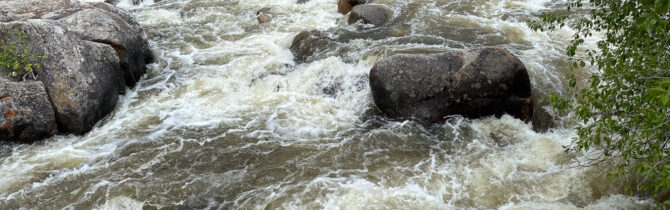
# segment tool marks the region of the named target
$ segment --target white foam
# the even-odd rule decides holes
[[[120,196],[118,197],[114,197],[106,201],[104,205],[94,208],[94,210],[109,210],[128,209],[134,209],[138,210],[143,208],[144,203],[125,196]]]
[[[141,22],[143,26],[162,27],[166,27],[172,25],[177,25],[184,24],[178,12],[168,10],[164,9],[157,9],[155,10],[144,10],[140,11],[135,14],[142,22]]]
[[[289,209],[323,208],[332,209],[388,208],[393,209],[507,208],[511,209],[538,208],[573,208],[578,203],[597,209],[620,205],[634,207],[648,203],[637,198],[623,196],[614,188],[606,198],[592,197],[591,183],[603,177],[591,177],[593,168],[567,168],[562,165],[567,159],[582,158],[584,154],[564,154],[562,147],[571,143],[576,131],[568,129],[536,134],[531,126],[509,116],[471,120],[452,118],[440,128],[451,131],[441,136],[414,122],[370,122],[384,124],[363,134],[355,134],[374,106],[365,77],[371,66],[384,55],[369,56],[358,62],[348,62],[339,57],[327,57],[310,63],[296,64],[288,48],[299,31],[335,27],[343,18],[332,0],[313,0],[297,5],[294,0],[218,1],[164,1],[159,4],[146,0],[139,5],[132,5],[130,0],[123,0],[117,6],[132,10],[153,37],[151,44],[158,59],[138,86],[121,97],[114,114],[85,136],[57,136],[40,144],[18,147],[0,160],[0,201],[18,198],[30,192],[44,190],[64,179],[79,174],[93,173],[129,156],[117,157],[120,151],[144,143],[157,141],[164,144],[142,152],[158,151],[147,161],[138,163],[124,173],[139,173],[150,171],[172,152],[181,152],[185,141],[205,145],[231,133],[258,140],[246,142],[237,148],[221,148],[238,152],[242,155],[260,145],[279,144],[283,147],[303,147],[318,150],[300,167],[312,167],[323,153],[350,152],[344,149],[363,148],[361,164],[348,169],[339,169],[336,163],[321,166],[316,177],[287,177],[279,182],[256,186],[238,195],[233,202],[237,208],[262,208],[278,199],[283,199],[280,206]],[[561,75],[550,63],[564,58],[561,53],[573,31],[565,29],[550,33],[532,31],[526,24],[512,18],[503,20],[501,16],[513,10],[528,13],[548,8],[548,0],[502,0],[473,5],[469,15],[443,9],[460,2],[425,1],[421,13],[439,21],[501,35],[511,46],[520,45],[517,54],[526,65],[536,86],[543,90],[562,90]],[[245,168],[264,167],[250,164],[242,170],[189,179],[185,186],[202,179],[215,186],[235,184],[247,177],[258,176]],[[144,202],[127,196],[109,197],[98,209],[141,208]],[[273,21],[259,26],[254,12],[263,7],[272,7]],[[419,148],[383,147],[374,142],[386,138],[407,142],[386,142],[390,145],[422,141]],[[100,188],[117,186],[121,182],[102,179],[86,189],[86,199]],[[397,18],[410,1],[386,0],[376,2],[391,5]],[[356,57],[367,53],[370,40],[358,39],[350,44],[366,47]],[[417,44],[402,47],[446,48],[442,46]],[[402,156],[402,152],[414,153],[419,150],[429,154]],[[425,23],[417,22],[412,30],[418,30]],[[402,160],[394,160],[393,152],[398,152]],[[273,151],[260,150],[255,152],[267,155]],[[200,135],[179,136],[191,131]],[[337,159],[341,153],[328,157]]]

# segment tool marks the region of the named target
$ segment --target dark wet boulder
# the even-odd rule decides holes
[[[22,142],[32,142],[52,135],[57,132],[57,127],[54,112],[44,87],[40,81],[21,82],[5,81],[0,78],[0,112],[0,139]]]
[[[378,62],[372,69],[370,73],[370,84],[375,104],[385,113],[391,117],[411,118],[429,122],[442,122],[445,116],[452,115],[461,115],[473,118],[492,115],[499,116],[506,113],[529,122],[532,118],[532,105],[530,81],[526,68],[520,60],[505,49],[494,47],[484,47],[461,52],[451,52],[435,54],[402,54],[389,57]]]
[[[0,13],[7,17],[0,25],[0,38],[6,43],[22,41],[22,47],[30,50],[33,55],[41,56],[35,62],[40,63],[40,67],[34,67],[33,72],[36,80],[42,83],[47,94],[60,132],[65,133],[82,134],[89,131],[96,123],[114,109],[119,94],[124,92],[127,86],[133,86],[146,71],[146,64],[154,61],[144,32],[131,14],[103,2],[93,3],[83,3],[78,1],[58,0],[26,0],[19,3],[12,1],[0,2]],[[1,73],[7,70],[0,68]],[[24,38],[18,38],[20,33]]]
[[[351,11],[348,22],[349,24],[353,24],[361,21],[366,24],[372,24],[376,26],[380,26],[385,24],[389,20],[390,14],[389,16],[390,11],[383,6],[379,5],[356,5]]]
[[[352,9],[354,7],[358,5],[364,4],[368,1],[366,0],[339,0],[338,3],[338,12],[342,14],[346,14],[350,12]]]
[[[326,51],[336,44],[335,40],[331,38],[324,32],[316,30],[310,31],[304,31],[296,35],[289,49],[290,49],[294,56],[295,61],[299,63],[309,62],[313,61],[314,55],[317,54],[322,53]]]

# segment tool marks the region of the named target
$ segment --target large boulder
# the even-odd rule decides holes
[[[150,50],[145,33],[132,14],[104,2],[90,3],[84,3],[74,0],[25,0],[23,1],[8,1],[0,2],[0,14],[5,14],[6,20],[1,21],[10,24],[35,20],[52,21],[48,24],[65,29],[67,34],[80,39],[108,45],[117,53],[127,86],[133,86],[145,72],[145,64],[153,62],[153,56]]]
[[[146,73],[146,64],[152,63],[154,58],[149,46],[145,33],[139,24],[132,15],[120,9],[104,3],[93,4],[94,8],[83,9],[73,14],[58,20],[65,28],[81,39],[100,43],[111,46],[117,54],[121,70],[123,71],[126,85],[132,86]]]
[[[358,5],[353,8],[349,17],[348,23],[353,24],[361,21],[366,24],[372,24],[376,26],[380,26],[385,24],[388,20],[390,16],[391,11],[382,6],[378,5]]]
[[[338,3],[338,12],[342,14],[346,14],[350,12],[354,6],[363,4],[367,3],[367,0],[339,0]]]
[[[54,112],[44,87],[41,82],[36,81],[26,82],[18,82],[4,81],[0,78],[0,112],[0,139],[10,139],[22,142],[30,142],[53,135],[57,131],[57,127]]]
[[[506,113],[529,122],[532,118],[532,105],[530,81],[526,68],[520,60],[505,49],[494,47],[485,47],[459,52],[451,52],[435,54],[402,54],[389,57],[378,62],[372,69],[370,73],[370,83],[375,104],[385,113],[391,117],[411,118],[429,122],[442,122],[447,115],[462,115],[466,117],[478,117],[494,115],[499,116]]]
[[[146,64],[152,62],[153,58],[144,32],[131,14],[103,2],[93,3],[84,3],[74,0],[25,0],[20,2],[12,1],[0,1],[0,39],[6,43],[22,41],[22,48],[29,49],[31,54],[39,57],[34,61],[42,65],[32,67],[35,78],[42,83],[47,94],[60,132],[67,133],[82,134],[89,131],[97,122],[114,109],[119,94],[124,92],[127,86],[133,86],[146,71]],[[0,73],[6,74],[6,69],[0,68]],[[15,78],[7,78],[16,82],[21,82]],[[32,77],[28,77],[28,84]]]

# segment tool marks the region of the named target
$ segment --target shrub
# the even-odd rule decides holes
[[[665,209],[670,206],[669,192],[670,188],[670,46],[670,0],[591,0],[587,1],[569,0],[567,7],[569,15],[576,7],[589,13],[585,17],[574,20],[568,20],[567,16],[543,14],[543,22],[535,25],[536,29],[553,29],[557,26],[568,25],[577,30],[566,51],[571,60],[571,71],[574,72],[589,64],[598,69],[591,76],[585,88],[576,88],[574,74],[567,75],[568,83],[571,88],[567,95],[552,94],[549,99],[553,106],[560,110],[573,110],[581,123],[577,127],[578,136],[573,145],[566,147],[566,151],[586,151],[594,147],[603,151],[597,162],[614,163],[612,176],[638,175],[641,179],[637,192],[646,192],[660,203],[657,207]],[[580,59],[575,55],[579,46],[594,32],[601,32],[605,38],[597,43],[597,49],[585,49],[585,59]]]
[[[12,77],[21,76],[27,73],[32,72],[33,68],[38,68],[42,65],[38,62],[38,58],[39,60],[47,57],[33,54],[31,49],[23,45],[26,43],[24,42],[30,38],[17,30],[15,31],[16,39],[13,41],[7,42],[4,40],[0,40],[0,68],[4,68],[9,70],[9,76]]]

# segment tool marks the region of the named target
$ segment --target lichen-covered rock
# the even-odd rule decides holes
[[[431,122],[441,122],[445,116],[458,114],[468,117],[479,117],[493,115],[499,116],[505,113],[528,121],[532,119],[532,105],[530,81],[526,68],[520,60],[505,49],[494,47],[485,47],[462,52],[452,52],[436,54],[423,54],[419,55],[407,54],[396,55],[379,61],[372,69],[370,73],[370,83],[375,104],[385,113],[392,117],[411,118]]]
[[[357,22],[361,21],[366,24],[372,24],[376,26],[380,26],[385,24],[389,19],[391,11],[382,6],[378,5],[356,5],[351,11],[348,22],[349,24],[353,24]]]
[[[30,38],[24,42],[24,47],[32,49],[32,53],[47,57],[38,60],[42,67],[33,69],[38,79],[43,82],[54,108],[60,131],[67,133],[83,134],[89,130],[94,124],[108,113],[112,111],[118,98],[118,94],[125,89],[125,83],[123,78],[124,72],[120,69],[119,60],[113,47],[108,45],[90,41],[83,41],[67,31],[52,20],[31,19],[26,21],[7,23],[0,23],[0,31],[12,32],[17,30]]]
[[[32,142],[52,135],[57,131],[57,127],[54,112],[48,99],[47,94],[42,83],[37,81],[23,82],[13,82],[6,80],[0,79],[0,140],[9,140],[21,142]]]
[[[139,24],[131,14],[104,2],[90,3],[85,3],[74,0],[26,0],[22,1],[6,1],[0,2],[0,13],[7,17],[2,22],[14,23],[30,20],[55,20],[47,24],[57,25],[67,30],[66,34],[70,34],[80,39],[96,42],[111,46],[118,55],[127,85],[133,86],[146,71],[145,64],[153,62],[153,56],[150,50],[145,33]]]
[[[152,62],[153,58],[144,32],[131,14],[103,2],[93,3],[85,3],[73,0],[26,0],[22,1],[0,1],[0,13],[5,17],[0,23],[0,38],[7,43],[20,40],[18,34],[26,36],[21,47],[31,50],[31,54],[43,56],[34,61],[42,65],[34,67],[33,72],[46,90],[60,132],[67,133],[82,134],[89,131],[97,122],[114,109],[119,93],[123,93],[126,87],[134,85],[146,71],[146,64]],[[4,68],[0,72],[6,72]]]

